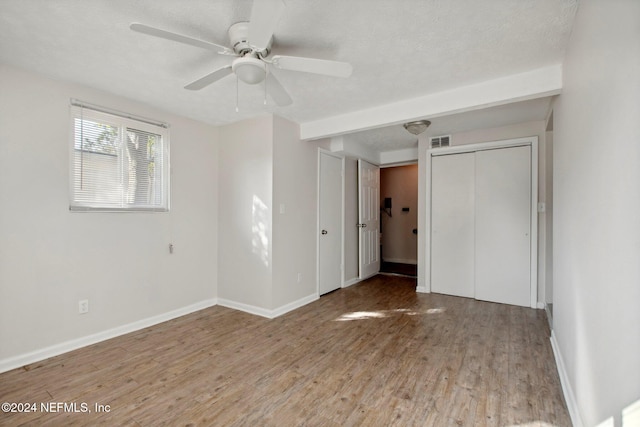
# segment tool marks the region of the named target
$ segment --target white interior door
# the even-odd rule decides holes
[[[476,220],[475,235],[476,270],[475,275],[475,298],[483,300],[525,306],[530,306],[531,300],[531,146],[522,146],[476,152],[476,192],[475,215]]]
[[[372,276],[378,273],[380,269],[380,243],[379,220],[380,204],[379,200],[380,186],[380,174],[379,167],[359,159],[358,164],[359,210],[359,277],[362,279]]]
[[[320,151],[319,160],[319,265],[319,294],[321,295],[341,287],[342,283],[342,200],[342,177],[343,163],[342,159]]]
[[[475,243],[475,178],[474,165],[475,153],[460,154],[432,157],[431,228],[431,288],[433,292],[473,298],[475,294],[474,287]]]

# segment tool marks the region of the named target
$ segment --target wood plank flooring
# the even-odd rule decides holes
[[[0,399],[4,402],[57,402],[86,404],[91,413],[69,412],[0,413],[0,425],[16,425],[235,426],[571,426],[550,346],[548,328],[544,311],[434,294],[415,294],[415,279],[380,275],[354,286],[328,294],[318,301],[272,320],[217,306],[0,375]],[[95,404],[109,405],[110,412],[95,412]]]

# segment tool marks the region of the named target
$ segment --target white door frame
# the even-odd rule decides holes
[[[431,176],[432,167],[430,162],[434,156],[480,151],[484,150],[522,146],[531,146],[531,216],[530,281],[530,308],[538,308],[537,298],[538,294],[537,262],[538,250],[537,246],[538,234],[538,215],[537,211],[538,199],[538,136],[527,137],[497,141],[440,148],[434,149],[428,148],[426,155],[426,207],[425,211],[426,225],[424,246],[425,254],[422,260],[424,264],[424,289],[418,288],[417,291],[431,293],[431,187],[432,183]]]
[[[322,154],[328,155],[340,159],[341,163],[341,216],[340,220],[341,226],[341,237],[340,241],[341,261],[340,267],[341,271],[341,279],[340,288],[344,287],[344,245],[345,225],[344,221],[345,213],[345,157],[318,147],[317,168],[317,204],[316,227],[316,296],[320,296],[320,238],[321,234],[320,213],[321,206],[320,203],[321,173],[321,168],[320,164]]]

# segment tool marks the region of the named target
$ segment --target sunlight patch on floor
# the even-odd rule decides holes
[[[394,316],[405,315],[412,316],[428,314],[437,314],[445,312],[447,308],[439,307],[426,310],[427,311],[417,311],[409,309],[378,310],[374,311],[359,311],[346,313],[333,320],[336,321],[347,321],[358,320],[375,319],[386,318]]]
[[[533,422],[518,424],[513,424],[505,427],[559,427],[559,426],[545,422],[541,421],[537,421]]]

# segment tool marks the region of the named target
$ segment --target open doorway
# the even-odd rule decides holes
[[[418,201],[418,164],[413,164],[404,166],[384,167],[380,169],[380,187],[381,213],[380,217],[381,237],[380,241],[381,261],[381,273],[399,274],[413,277],[417,277],[417,229],[418,217],[417,213]]]

